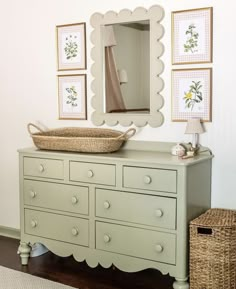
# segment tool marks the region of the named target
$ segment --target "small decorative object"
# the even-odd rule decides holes
[[[193,69],[174,69],[172,72],[172,121],[186,121],[190,118],[196,117],[202,119],[202,121],[209,122],[211,121],[211,99],[212,89],[211,85],[212,79],[212,68],[198,68]]]
[[[213,7],[208,7],[210,8],[205,8],[172,12],[172,37],[173,41],[172,50],[172,64],[207,63],[212,62],[212,31]]]
[[[178,145],[173,146],[171,150],[172,155],[178,156],[181,157],[185,155],[185,148],[179,143],[176,144]]]
[[[192,145],[190,149],[190,151],[196,151],[194,150],[198,149],[198,134],[200,134],[204,132],[204,131],[199,118],[191,118],[193,119],[189,119],[187,123],[185,134],[192,134]]]
[[[58,87],[59,107],[59,119],[87,119],[86,98],[86,74],[80,74],[76,75],[58,75]]]
[[[86,23],[76,23],[78,24],[60,25],[56,26],[57,38],[57,52],[58,70],[73,70],[86,69]]]
[[[187,151],[186,155],[184,155],[183,154],[182,159],[184,159],[192,158],[196,155],[197,149],[193,149],[191,146],[190,150]]]

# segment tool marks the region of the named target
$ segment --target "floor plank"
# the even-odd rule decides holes
[[[172,286],[174,279],[167,275],[163,275],[156,270],[150,269],[135,273],[126,273],[116,269],[108,268],[110,269],[105,269],[100,266],[93,269],[88,266],[85,262],[79,263],[77,262],[71,257],[62,258],[55,255],[50,252],[38,257],[31,258],[28,266],[22,266],[20,263],[20,259],[17,253],[19,242],[18,240],[0,236],[0,265],[37,276],[55,281],[81,289],[172,289]]]

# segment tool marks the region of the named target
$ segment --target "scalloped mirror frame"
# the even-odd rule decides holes
[[[121,10],[119,13],[112,11],[107,12],[106,14],[94,13],[91,17],[90,21],[91,25],[94,29],[91,34],[91,41],[93,45],[91,52],[91,57],[94,62],[91,68],[91,73],[94,78],[91,85],[92,92],[94,94],[91,101],[91,105],[95,110],[92,114],[92,121],[95,125],[100,126],[106,123],[107,125],[112,126],[119,124],[123,126],[129,126],[133,124],[138,127],[142,127],[148,124],[152,127],[158,127],[162,125],[164,120],[163,114],[159,111],[162,107],[164,103],[163,98],[160,93],[164,87],[164,82],[160,75],[164,69],[164,64],[160,58],[164,52],[164,46],[160,40],[164,34],[164,28],[160,23],[164,16],[164,10],[160,5],[156,5],[147,10],[147,9],[141,7],[137,8],[133,11],[126,9]],[[105,25],[129,22],[141,21],[144,20],[150,20],[150,114],[139,114],[134,113],[130,114],[124,113],[104,113],[104,98],[103,86],[104,82],[103,77],[104,73],[103,68],[103,53],[101,31],[101,27]]]

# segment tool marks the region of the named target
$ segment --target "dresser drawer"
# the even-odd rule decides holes
[[[166,228],[171,229],[175,229],[176,225],[176,199],[170,198],[139,194],[124,192],[109,190],[100,189],[96,189],[96,216],[99,217],[136,223]]]
[[[172,193],[176,193],[177,188],[177,172],[174,170],[169,170],[149,168],[137,167],[123,166],[123,187],[142,189],[148,190],[168,192]]]
[[[116,182],[116,178],[115,176],[116,172],[115,165],[105,164],[94,163],[84,162],[77,162],[71,161],[70,164],[70,180],[73,181],[85,182],[87,183],[102,184],[114,186]]]
[[[24,203],[27,205],[58,210],[88,215],[88,189],[87,187],[68,185],[53,183],[38,181],[28,180],[24,180]]]
[[[51,239],[67,242],[84,246],[88,246],[88,220],[79,218],[71,217],[49,213],[31,210],[25,209],[25,233],[46,238]]]
[[[96,248],[101,250],[108,251],[125,255],[137,257],[161,262],[171,264],[175,264],[175,248],[176,238],[174,234],[165,233],[130,227],[118,225],[99,222],[96,222]]]
[[[63,160],[59,160],[42,158],[38,158],[24,157],[24,175],[27,176],[32,176],[46,178],[59,179],[63,180],[64,178],[64,167]]]

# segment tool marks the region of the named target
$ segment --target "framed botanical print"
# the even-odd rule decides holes
[[[172,64],[180,64],[203,63],[208,63],[212,62],[212,37],[213,15],[213,7],[203,8],[190,10],[178,11],[172,12]]]
[[[197,68],[195,69],[178,69],[172,70],[172,121],[186,121],[191,118],[200,118],[202,121],[209,122],[211,121],[212,91],[212,68]]]
[[[86,74],[79,74],[77,75],[58,75],[58,88],[59,110],[59,119],[78,119],[83,120],[87,119],[87,108],[86,91],[87,87],[86,82]]]
[[[56,26],[57,44],[57,61],[58,71],[67,70],[79,70],[86,69],[86,23],[79,23],[75,24],[62,25]]]

